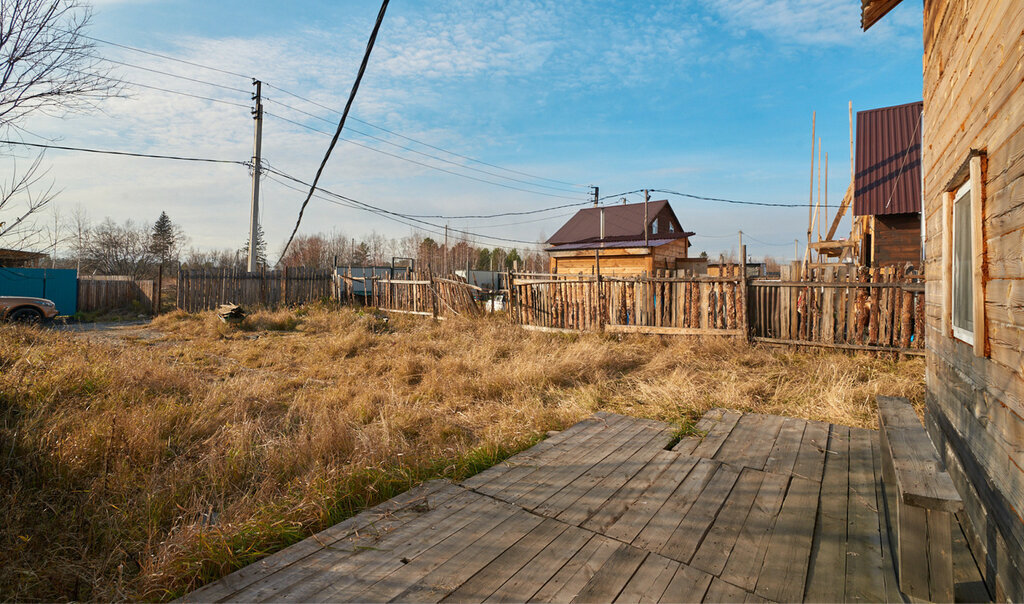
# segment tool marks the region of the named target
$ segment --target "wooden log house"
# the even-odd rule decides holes
[[[925,226],[926,318],[926,425],[964,502],[971,548],[997,601],[1024,601],[1024,358],[1024,141],[1024,2],[1017,0],[924,0],[923,140],[922,159]],[[862,0],[862,28],[870,28],[900,0]]]
[[[677,261],[687,259],[690,237],[695,233],[684,230],[667,200],[581,209],[547,241],[551,274],[593,274],[598,263],[601,276],[635,276],[644,273],[651,275],[656,270],[674,270],[685,266]]]

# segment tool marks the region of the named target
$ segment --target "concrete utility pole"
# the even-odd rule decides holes
[[[598,207],[599,201],[599,187],[597,186],[592,186],[593,192],[593,199],[594,207]]]
[[[256,90],[253,99],[256,105],[252,111],[255,122],[255,131],[252,194],[248,250],[247,271],[251,273],[256,271],[257,253],[256,247],[259,224],[259,193],[261,170],[261,153],[263,110],[261,95],[261,80],[252,80]]]

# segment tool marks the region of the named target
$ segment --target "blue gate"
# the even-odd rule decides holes
[[[71,315],[77,311],[77,271],[73,269],[8,268],[0,266],[0,296],[21,296],[45,298],[54,302],[60,315]]]

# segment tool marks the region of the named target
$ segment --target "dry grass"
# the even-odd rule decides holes
[[[496,320],[432,322],[410,317],[381,318],[351,310],[305,309],[254,314],[239,330],[223,325],[212,315],[165,314],[152,324],[160,337],[130,340],[89,338],[30,328],[0,327],[0,454],[3,460],[0,493],[6,528],[0,535],[0,600],[156,600],[172,598],[428,478],[467,476],[536,441],[547,430],[565,427],[600,409],[688,425],[715,406],[872,427],[875,392],[923,398],[923,361],[824,352],[753,348],[741,343],[648,337],[558,336],[520,331]]]

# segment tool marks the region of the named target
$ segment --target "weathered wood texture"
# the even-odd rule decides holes
[[[263,307],[270,308],[311,302],[338,297],[338,281],[331,270],[299,267],[249,273],[243,270],[226,269],[216,270],[194,269],[183,269],[178,272],[176,302],[178,308],[192,312],[214,309],[222,304],[237,304],[249,307]]]
[[[986,561],[989,584],[998,583],[997,597],[1018,601],[1024,600],[1024,407],[1024,265],[1022,261],[1024,217],[1024,72],[1019,68],[1024,62],[1024,2],[1013,0],[936,0],[924,3],[924,150],[923,159],[926,271],[929,294],[925,312],[928,330],[927,425],[965,502],[965,512],[974,528],[972,544],[976,558]],[[974,250],[982,279],[975,285],[976,305],[975,338],[978,350],[950,334],[948,293],[949,218],[943,208],[943,196],[970,177],[979,248]]]
[[[85,312],[123,309],[137,306],[139,310],[149,313],[154,307],[154,302],[157,296],[157,282],[153,280],[135,280],[128,277],[103,277],[82,276],[78,277],[78,295],[77,310]]]
[[[924,282],[916,273],[906,270],[906,266],[856,271],[851,267],[838,266],[815,268],[810,279],[803,282],[789,280],[790,267],[783,267],[782,281],[756,280],[749,283],[749,310],[751,318],[751,335],[754,340],[775,343],[791,342],[816,346],[866,350],[877,349],[897,352],[922,353],[924,349],[924,331],[923,310],[925,302]]]
[[[880,457],[875,432],[789,418],[712,410],[699,422],[706,435],[668,451],[672,429],[666,424],[600,412],[458,485],[431,482],[187,595],[188,601],[545,602],[904,601],[897,585],[882,508]],[[979,569],[958,538],[951,577],[960,596],[986,600]],[[947,528],[963,535],[958,524]]]

